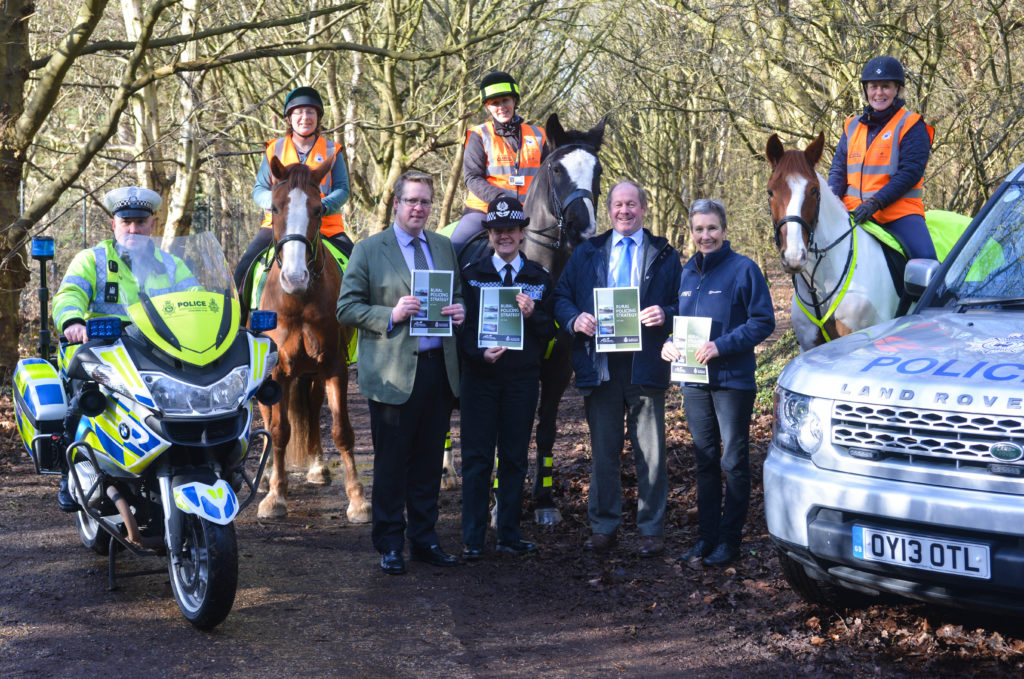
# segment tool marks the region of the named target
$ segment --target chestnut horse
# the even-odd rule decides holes
[[[803,150],[785,150],[777,135],[773,134],[767,141],[766,153],[772,172],[767,185],[770,210],[783,269],[793,275],[794,292],[791,318],[797,341],[803,350],[895,317],[899,298],[879,242],[854,224],[843,202],[831,192],[825,179],[813,169],[822,156],[825,135],[820,135]]]
[[[260,406],[263,419],[273,437],[273,464],[268,494],[259,505],[258,517],[284,517],[287,513],[288,464],[308,467],[307,480],[313,483],[330,483],[330,472],[323,462],[319,420],[325,392],[333,418],[331,433],[344,465],[349,521],[362,523],[370,520],[370,506],[358,477],[353,454],[354,434],[347,411],[348,366],[347,361],[348,328],[338,324],[334,311],[341,285],[341,274],[320,238],[321,211],[320,182],[333,165],[333,155],[312,171],[306,164],[283,165],[277,158],[271,159],[271,172],[276,181],[272,189],[272,216],[275,256],[260,301],[260,308],[277,311],[277,329],[268,333],[278,345],[278,362],[272,377],[282,385],[282,398],[274,407]]]

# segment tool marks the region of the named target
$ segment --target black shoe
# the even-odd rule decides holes
[[[383,572],[390,575],[398,575],[406,573],[406,568],[404,559],[401,552],[397,550],[392,550],[381,555],[380,567]]]
[[[697,542],[688,552],[684,553],[677,557],[677,560],[682,561],[690,561],[697,558],[703,558],[709,556],[714,550],[713,544],[704,540],[698,540]]]
[[[739,551],[738,547],[723,543],[719,543],[711,554],[705,557],[702,562],[706,566],[721,566],[733,562],[739,555]]]
[[[412,546],[410,552],[412,560],[427,563],[433,566],[440,567],[450,567],[458,565],[460,561],[458,557],[446,553],[438,544],[427,547]]]
[[[481,547],[473,547],[468,545],[464,545],[461,554],[462,559],[468,561],[476,561],[481,559],[484,554],[484,549]]]
[[[58,495],[58,504],[61,511],[68,513],[73,513],[81,510],[79,505],[69,490],[68,478],[65,474],[61,480]]]
[[[497,542],[496,551],[507,553],[517,556],[535,555],[538,551],[534,543],[518,540],[519,541],[507,543]]]

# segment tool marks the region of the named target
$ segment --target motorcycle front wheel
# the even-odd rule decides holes
[[[168,567],[174,597],[183,615],[195,627],[205,630],[211,629],[224,620],[233,606],[237,585],[238,565],[236,535],[234,525],[223,526],[191,514],[184,514],[182,524],[182,557],[177,565],[169,558]]]
[[[76,522],[80,538],[84,546],[92,550],[97,554],[104,556],[109,555],[110,537],[107,532],[100,528],[99,523],[89,515],[84,509],[80,509],[76,514]]]

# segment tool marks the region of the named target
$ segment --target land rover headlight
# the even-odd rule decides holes
[[[217,382],[211,385],[201,386],[183,382],[174,378],[157,373],[143,373],[143,378],[151,392],[155,404],[163,413],[172,415],[207,414],[235,411],[246,395],[249,377],[249,367],[239,367]]]
[[[776,444],[789,451],[808,456],[816,452],[822,443],[822,429],[820,420],[811,408],[813,398],[792,392],[780,387],[776,387],[774,398],[774,437]]]

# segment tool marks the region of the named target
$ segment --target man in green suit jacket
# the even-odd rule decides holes
[[[372,539],[375,547],[382,555],[380,567],[387,574],[404,574],[403,546],[408,538],[411,558],[438,566],[452,566],[460,562],[441,548],[436,530],[444,441],[453,404],[459,389],[458,357],[455,337],[410,336],[409,320],[418,314],[421,302],[411,291],[412,269],[448,270],[453,272],[453,302],[442,309],[458,331],[465,317],[456,255],[448,238],[425,230],[433,198],[432,177],[412,170],[399,177],[394,186],[395,222],[391,228],[356,243],[346,269],[337,306],[337,316],[340,323],[359,328],[358,382],[361,393],[369,399],[372,437],[374,446],[373,515]]]

